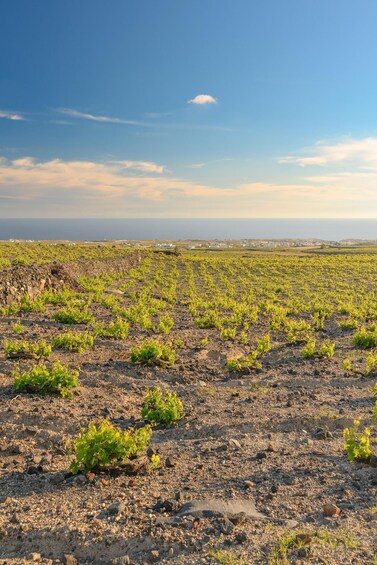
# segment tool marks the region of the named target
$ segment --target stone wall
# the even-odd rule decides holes
[[[32,300],[44,290],[52,289],[57,290],[65,286],[76,291],[80,291],[81,287],[78,280],[81,276],[95,276],[103,274],[127,273],[130,269],[138,266],[147,255],[142,251],[135,251],[120,257],[107,259],[87,260],[80,260],[67,264],[55,263],[40,265],[15,266],[0,270],[0,304],[6,305],[18,300],[23,295],[28,295]]]

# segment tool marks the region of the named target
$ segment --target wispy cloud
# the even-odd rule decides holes
[[[153,173],[162,174],[167,172],[167,170],[164,166],[157,164],[153,162],[142,161],[122,160],[109,162],[120,166],[120,168],[138,171],[144,173]]]
[[[213,164],[223,162],[227,162],[234,161],[234,158],[220,158],[222,159],[217,159],[205,162],[190,164],[192,165],[188,165],[189,168],[198,169],[205,168],[203,167],[209,166]]]
[[[330,143],[321,141],[311,148],[301,151],[302,155],[290,156],[281,157],[277,159],[279,163],[288,164],[297,164],[301,166],[325,166],[335,164],[351,163],[362,168],[377,168],[377,137],[368,137],[359,139],[348,138],[334,143]]]
[[[4,110],[0,110],[0,119],[7,119],[13,121],[23,121],[27,119],[21,114],[22,113],[12,111]]]
[[[201,105],[212,104],[216,104],[217,102],[216,98],[210,95],[206,94],[200,94],[189,100],[188,101],[189,104]]]
[[[144,128],[172,130],[186,130],[231,131],[235,131],[231,128],[219,125],[207,124],[163,123],[154,120],[148,121],[131,120],[117,117],[113,117],[91,114],[68,108],[58,108],[54,111],[71,118],[96,122],[103,123],[125,124],[126,125],[138,126]]]
[[[189,165],[189,168],[196,169],[200,169],[206,166],[207,163],[203,162],[204,163],[195,163],[191,165]]]
[[[68,108],[58,108],[55,110],[59,113],[69,117],[98,122],[107,123],[111,123],[133,125],[143,125],[143,123],[139,121],[126,119],[117,117],[112,117],[82,112],[74,109]]]
[[[173,112],[148,112],[144,114],[144,118],[155,119],[169,116],[173,114]]]

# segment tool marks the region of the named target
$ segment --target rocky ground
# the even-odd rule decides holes
[[[0,564],[32,563],[165,564],[189,565],[222,563],[232,565],[290,563],[298,565],[310,563],[374,565],[377,561],[377,468],[365,463],[348,462],[343,450],[342,430],[358,415],[369,417],[374,403],[369,389],[375,384],[376,374],[363,377],[342,371],[338,359],[303,360],[300,347],[277,343],[265,358],[262,370],[238,377],[223,370],[226,359],[237,354],[235,346],[216,337],[216,332],[194,329],[184,308],[176,307],[174,335],[183,339],[185,346],[173,367],[143,367],[130,364],[130,345],[143,334],[133,329],[129,338],[121,341],[97,340],[93,349],[82,354],[54,352],[52,357],[71,367],[80,367],[80,388],[72,399],[16,393],[11,375],[15,362],[0,358]],[[65,444],[90,420],[103,416],[122,428],[137,424],[145,391],[157,385],[176,391],[184,403],[185,417],[171,427],[158,426],[153,432],[152,447],[161,457],[160,467],[151,474],[102,473],[72,476]],[[26,341],[47,340],[67,328],[51,321],[52,306],[47,312],[22,314]],[[255,504],[257,513],[217,512],[212,500]],[[14,339],[12,325],[20,316],[0,319],[0,331],[3,339]],[[207,512],[179,512],[185,503],[207,500]],[[111,315],[98,304],[92,310],[100,321]],[[211,335],[208,346],[197,346],[204,335]]]

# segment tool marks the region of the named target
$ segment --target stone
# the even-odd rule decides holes
[[[30,554],[29,559],[34,562],[37,562],[41,560],[42,558],[41,554],[39,553],[34,552]]]
[[[176,464],[174,460],[170,457],[167,457],[165,461],[165,466],[168,468],[172,468],[176,466]]]
[[[125,503],[123,501],[119,501],[110,505],[107,510],[108,514],[114,516],[120,514],[125,511],[126,507]]]
[[[296,542],[300,543],[302,545],[308,545],[311,543],[313,535],[307,533],[303,533],[301,534],[297,534],[296,537]]]
[[[179,505],[178,501],[174,500],[164,499],[159,498],[153,508],[153,510],[157,512],[170,512],[178,510],[179,506]]]
[[[246,532],[242,531],[238,532],[237,531],[235,538],[236,536],[236,541],[240,543],[244,543],[247,542],[248,538]]]
[[[170,523],[170,518],[166,516],[158,516],[155,521],[155,526],[162,526]]]
[[[63,559],[63,564],[66,565],[76,565],[79,563],[73,554],[64,554]]]
[[[245,522],[247,518],[245,514],[243,513],[238,513],[240,514],[231,515],[229,516],[229,520],[236,526],[237,526]]]
[[[41,473],[42,472],[42,468],[39,466],[30,466],[26,471],[27,474],[32,475],[36,475]]]
[[[111,565],[130,565],[131,562],[129,556],[127,555],[123,555],[125,556],[122,556],[115,558],[111,561]]]
[[[329,431],[327,429],[319,428],[313,433],[313,437],[318,440],[322,440],[333,437],[333,434]]]
[[[234,447],[240,449],[241,449],[241,445],[239,441],[235,439],[230,439],[229,441],[229,445],[230,447]]]
[[[227,516],[231,516],[243,513],[249,518],[260,519],[265,518],[263,514],[259,513],[256,509],[254,502],[250,500],[236,499],[227,500],[217,499],[209,499],[207,500],[196,500],[190,501],[182,505],[177,514],[177,516],[183,517],[188,515],[202,517],[210,517],[218,515]]]
[[[219,520],[220,522],[221,532],[225,535],[230,535],[233,533],[234,529],[234,524],[225,516]]]
[[[341,509],[334,504],[330,503],[326,504],[325,504],[323,508],[323,513],[326,517],[330,517],[339,516],[341,512]]]
[[[25,448],[21,445],[17,445],[12,448],[12,452],[15,454],[21,454],[25,453]]]

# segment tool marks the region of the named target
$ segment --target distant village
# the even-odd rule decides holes
[[[157,248],[168,249],[172,249],[176,247],[185,248],[190,250],[201,249],[210,249],[219,250],[239,248],[251,249],[252,248],[282,248],[297,247],[301,248],[350,246],[370,244],[377,244],[377,240],[356,240],[350,239],[338,241],[327,241],[315,239],[262,239],[260,240],[218,240],[190,242],[185,241],[173,242],[157,242],[150,245]],[[129,242],[130,246],[133,246],[133,242]],[[143,242],[138,243],[142,245]]]
[[[191,250],[216,250],[237,249],[241,248],[248,249],[275,248],[313,248],[336,247],[345,247],[361,245],[377,245],[377,239],[373,240],[348,239],[336,241],[321,240],[314,238],[312,239],[259,239],[227,240],[178,240],[174,241],[140,240],[92,240],[76,242],[68,240],[49,242],[57,245],[62,243],[73,246],[79,244],[103,244],[107,245],[112,244],[121,245],[128,248],[153,248],[158,249],[173,250],[177,248]],[[9,239],[9,242],[35,243],[35,240]]]

